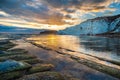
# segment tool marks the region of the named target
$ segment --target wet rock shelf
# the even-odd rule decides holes
[[[60,73],[53,71],[54,67],[54,65],[49,63],[45,63],[45,61],[39,59],[38,60],[36,56],[32,55],[28,55],[28,52],[23,49],[15,49],[13,48],[15,45],[9,41],[7,42],[6,43],[2,45],[2,49],[0,48],[1,51],[0,52],[1,53],[0,56],[0,80],[32,80],[30,79],[39,80],[68,80],[67,78],[63,77]],[[78,79],[69,78],[69,80],[76,80]],[[7,47],[9,46],[5,44],[10,44],[11,46]]]

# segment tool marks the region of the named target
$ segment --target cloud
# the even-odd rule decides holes
[[[100,9],[102,9],[106,8],[111,1],[112,0],[44,0],[43,2],[48,5],[55,8],[72,8],[86,10]],[[63,9],[67,11],[69,10],[67,9]]]
[[[10,15],[3,11],[0,11],[0,15],[1,17],[5,17],[10,16]]]
[[[87,20],[85,19],[93,18],[99,16],[100,13],[101,17],[103,15],[105,15],[109,13],[112,15],[112,14],[119,13],[118,8],[120,7],[115,4],[116,2],[117,4],[119,0],[0,0],[0,24],[9,25],[19,26],[26,27],[26,26],[28,27],[43,28],[43,27],[47,28],[51,28],[51,26],[56,26],[64,28],[63,27],[63,26],[66,27],[78,24],[82,21]],[[117,9],[116,11],[114,10]],[[13,21],[15,22],[10,22]],[[114,1],[114,5],[113,3]],[[110,7],[111,6],[113,7]]]

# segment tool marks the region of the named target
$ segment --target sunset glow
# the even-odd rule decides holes
[[[81,22],[86,20],[89,19],[102,16],[115,15],[119,14],[120,10],[120,1],[118,0],[1,0],[0,3],[0,23],[1,25],[10,26],[20,27],[27,28],[45,29],[50,29],[57,30],[64,29],[67,27],[69,27],[80,24]]]

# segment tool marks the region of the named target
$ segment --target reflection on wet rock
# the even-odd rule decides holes
[[[25,76],[19,79],[16,80],[65,80],[63,76],[60,74],[56,72],[41,72],[43,73],[38,73],[30,75]]]

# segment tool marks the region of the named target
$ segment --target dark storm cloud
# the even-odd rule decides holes
[[[8,13],[13,13],[16,9],[20,9],[24,4],[25,3],[19,0],[0,0],[0,9]]]
[[[44,18],[46,19],[50,12],[49,11],[48,7],[50,6],[54,7],[51,9],[60,8],[64,8],[61,10],[67,11],[65,12],[71,13],[75,12],[76,8],[80,8],[80,7],[84,6],[84,7],[89,4],[89,5],[93,7],[89,8],[83,8],[86,10],[90,10],[94,8],[96,9],[100,9],[105,8],[105,6],[101,6],[97,5],[99,6],[95,5],[98,4],[105,2],[107,0],[0,0],[0,9],[5,12],[11,15],[13,15],[26,16],[26,15],[30,17],[33,16],[38,16],[39,14],[39,17]],[[33,5],[34,5],[35,2],[39,3],[43,3],[43,5],[38,5],[36,9],[34,6],[30,6]],[[71,10],[73,9],[68,9],[72,7],[75,7],[75,9]],[[31,2],[31,5],[27,5],[27,3],[28,3]]]
[[[70,8],[70,7],[76,7],[76,8],[79,8],[83,6],[89,5],[89,6],[96,5],[96,6],[94,6],[94,7],[99,9],[99,7],[101,8],[104,8],[104,6],[99,6],[99,4],[106,2],[106,1],[109,1],[109,0],[44,0],[45,3],[51,6],[56,8]],[[97,6],[98,5],[98,6]],[[99,6],[99,7],[98,6]]]
[[[48,12],[47,6],[43,6],[43,5],[38,7],[37,9],[33,7],[26,5],[28,4],[25,4],[29,2],[33,0],[0,0],[0,9],[5,12],[12,15],[21,15],[26,16],[24,15],[29,15],[33,16],[29,13],[31,12],[32,13],[39,14],[37,13],[42,14],[46,15],[44,14],[47,10]]]

